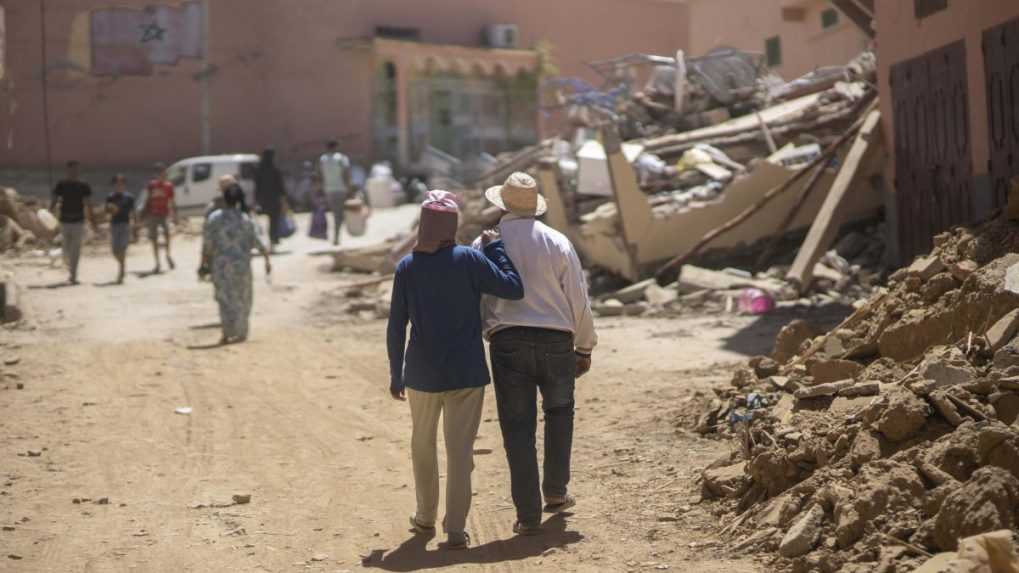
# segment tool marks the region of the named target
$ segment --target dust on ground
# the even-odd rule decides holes
[[[548,520],[542,537],[514,538],[507,471],[491,392],[476,449],[475,502],[468,526],[475,544],[465,552],[445,552],[437,539],[414,537],[405,524],[415,502],[409,455],[410,411],[389,398],[383,321],[329,320],[328,294],[360,277],[325,272],[330,261],[311,256],[319,247],[307,238],[294,238],[274,261],[275,276],[267,283],[257,266],[252,339],[247,344],[218,348],[217,314],[209,285],[195,280],[199,245],[195,236],[181,236],[174,243],[178,269],[158,275],[133,274],[122,288],[103,284],[115,275],[115,265],[102,246],[93,247],[83,262],[81,287],[58,287],[65,274],[39,255],[8,260],[22,286],[23,323],[0,332],[0,558],[3,571],[213,571],[494,570],[755,572],[767,569],[749,558],[733,560],[717,538],[718,510],[701,502],[700,471],[730,448],[726,442],[701,438],[676,421],[696,412],[738,361],[769,350],[783,317],[693,316],[675,319],[599,319],[601,341],[593,372],[579,382],[573,489],[580,502],[573,514]],[[413,211],[380,212],[365,245],[403,227]],[[150,248],[141,242],[131,248],[130,270],[151,268]]]

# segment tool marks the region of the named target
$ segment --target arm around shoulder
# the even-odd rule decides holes
[[[484,246],[484,254],[476,256],[480,287],[483,293],[510,300],[522,300],[525,294],[522,280],[512,261],[506,252],[504,243],[500,239]]]

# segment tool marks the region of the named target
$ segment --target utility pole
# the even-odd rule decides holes
[[[46,12],[46,7],[45,0],[40,0],[40,26],[41,48],[41,71],[42,93],[43,133],[46,160],[48,184],[51,190],[53,187],[52,151],[51,148],[48,97],[48,64],[47,41]]]
[[[209,0],[202,0],[202,17],[201,30],[203,47],[202,48],[202,59],[201,84],[202,96],[200,117],[201,127],[201,148],[204,155],[211,155],[212,143],[211,120],[211,70],[209,50],[210,44],[210,15]]]

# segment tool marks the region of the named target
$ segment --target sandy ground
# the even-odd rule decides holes
[[[361,277],[323,272],[329,261],[309,255],[322,245],[297,237],[277,256],[271,285],[256,266],[256,309],[249,343],[217,349],[217,314],[209,285],[197,282],[198,241],[192,236],[175,241],[178,270],[153,276],[130,275],[126,286],[105,286],[116,266],[100,245],[83,261],[82,287],[57,287],[65,274],[42,257],[9,259],[23,288],[24,324],[0,334],[0,519],[0,572],[196,571],[353,571],[368,567],[389,571],[618,571],[751,572],[768,570],[767,565],[728,554],[716,536],[717,518],[700,500],[698,471],[727,450],[730,444],[700,438],[681,427],[735,362],[768,349],[783,318],[755,319],[727,316],[702,316],[679,319],[608,319],[597,322],[602,339],[592,373],[579,382],[573,492],[580,502],[573,514],[548,520],[542,537],[514,538],[507,471],[491,392],[476,449],[475,504],[468,524],[475,546],[461,553],[442,550],[442,538],[413,537],[405,524],[414,500],[409,455],[409,411],[389,398],[383,322],[347,319],[325,307],[326,293]],[[414,210],[379,212],[365,244],[404,228]],[[147,244],[132,246],[131,269],[152,267]],[[234,494],[251,495],[250,504],[232,504]],[[174,413],[179,406],[192,408],[190,416]]]

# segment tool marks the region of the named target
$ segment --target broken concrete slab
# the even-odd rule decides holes
[[[1019,329],[1019,309],[1015,309],[1008,313],[1000,319],[987,331],[986,336],[989,347],[992,351],[996,351],[1003,347],[1014,338]]]
[[[775,348],[772,354],[773,358],[781,364],[787,363],[790,359],[798,354],[801,346],[804,342],[817,336],[817,331],[806,321],[801,319],[797,319],[784,326],[779,332],[776,338]]]
[[[779,546],[780,554],[788,558],[798,557],[811,551],[819,542],[824,516],[824,509],[819,505],[813,505],[787,532]]]
[[[879,394],[881,385],[880,381],[873,381],[860,382],[846,388],[841,389],[838,393],[840,396],[851,397],[861,397],[874,396]]]
[[[1019,294],[1019,263],[1016,263],[1008,268],[1005,274],[1004,289],[1005,290],[1014,294]]]
[[[822,384],[801,388],[794,393],[795,397],[802,400],[805,399],[829,396],[833,396],[843,389],[848,388],[854,385],[854,381],[850,379]]]
[[[916,276],[925,281],[928,280],[937,274],[945,270],[945,266],[938,256],[932,255],[917,258],[908,268],[908,272]]]
[[[677,292],[687,294],[703,290],[712,290],[716,291],[733,290],[749,287],[770,291],[774,291],[782,286],[781,282],[742,277],[734,274],[702,268],[692,265],[683,265],[677,283]]]
[[[875,424],[875,428],[879,431],[889,440],[893,442],[899,442],[910,438],[917,434],[925,425],[929,411],[928,404],[908,390],[900,388],[889,392],[885,395],[886,406]]]
[[[944,390],[937,390],[928,394],[927,398],[934,407],[935,411],[943,418],[954,427],[961,425],[964,420],[951,400],[949,400]]]
[[[810,367],[809,371],[816,383],[821,384],[855,378],[864,369],[863,365],[849,360],[832,359],[828,360],[817,360]]]
[[[702,473],[704,492],[709,496],[734,498],[742,494],[747,485],[746,462],[741,462],[727,466],[707,469]]]
[[[653,306],[660,307],[667,305],[677,300],[679,296],[679,291],[675,288],[665,287],[661,287],[654,283],[652,278],[652,283],[646,289],[644,295],[648,303]]]

